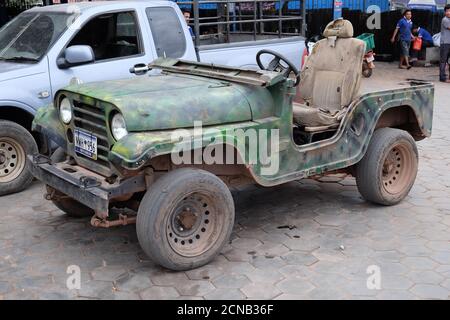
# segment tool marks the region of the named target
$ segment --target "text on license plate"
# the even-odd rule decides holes
[[[92,133],[78,129],[75,129],[74,134],[75,148],[75,152],[83,155],[92,159],[97,160],[97,137],[92,134]]]

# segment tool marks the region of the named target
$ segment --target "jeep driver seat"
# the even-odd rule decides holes
[[[365,42],[358,39],[353,38],[353,27],[350,21],[342,19],[337,19],[328,24],[323,34],[325,38],[316,43],[301,72],[301,79],[293,106],[293,118],[295,124],[307,127],[329,127],[338,125],[350,103],[357,97],[359,91],[362,69],[363,57],[365,53]]]

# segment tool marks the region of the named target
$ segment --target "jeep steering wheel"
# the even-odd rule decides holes
[[[298,85],[300,81],[300,73],[296,67],[287,59],[280,54],[271,50],[263,49],[258,52],[256,56],[256,61],[259,67],[263,70],[272,71],[276,71],[281,73],[287,78],[289,77],[290,73],[294,73],[296,77],[296,81],[294,87]],[[270,61],[267,67],[263,65],[260,58],[262,54],[269,54],[275,57]],[[281,61],[288,66],[287,67],[282,65]]]

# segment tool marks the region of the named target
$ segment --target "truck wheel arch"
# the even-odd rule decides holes
[[[411,106],[407,105],[403,105],[399,106],[391,107],[383,111],[378,120],[375,129],[387,127],[396,128],[404,130],[410,133],[413,138],[417,141],[424,139],[426,136],[425,132],[421,128],[418,117]]]
[[[3,104],[0,108],[0,120],[6,120],[17,123],[31,133],[35,140],[39,148],[45,147],[45,139],[39,134],[31,130],[32,124],[34,117],[34,115],[28,111],[22,108],[15,106],[9,105],[3,106]]]

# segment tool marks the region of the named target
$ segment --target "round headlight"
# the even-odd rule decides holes
[[[63,98],[60,103],[60,117],[62,121],[66,124],[69,124],[72,118],[72,106],[70,100],[67,98]]]
[[[118,113],[113,116],[111,123],[111,129],[114,139],[119,140],[126,136],[128,133],[126,126],[124,117],[119,113]]]

